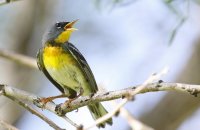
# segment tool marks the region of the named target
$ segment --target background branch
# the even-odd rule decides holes
[[[0,120],[0,128],[6,128],[8,130],[20,130],[15,127],[6,122],[2,120]]]
[[[6,0],[2,2],[0,2],[0,6],[6,4],[13,2],[19,1],[21,0]]]
[[[120,113],[122,116],[123,117],[126,119],[127,119],[127,121],[132,129],[133,130],[154,130],[154,129],[138,120],[133,117],[132,114],[123,107],[121,108],[120,109]]]
[[[26,66],[36,69],[38,69],[37,64],[35,58],[31,58],[31,57],[16,53],[9,51],[4,50],[0,50],[0,57],[2,57],[10,60],[15,62],[16,63]]]

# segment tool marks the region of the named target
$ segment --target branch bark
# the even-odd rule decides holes
[[[3,95],[7,97],[12,97],[18,99],[27,101],[32,103],[41,108],[46,109],[61,116],[67,113],[77,109],[84,106],[94,103],[112,100],[122,98],[124,98],[128,96],[135,91],[136,88],[140,86],[141,85],[139,85],[124,89],[115,91],[111,91],[102,93],[98,93],[94,95],[90,96],[84,96],[73,101],[70,104],[66,105],[57,105],[52,102],[48,102],[44,107],[43,105],[40,101],[41,97],[35,95],[13,87],[5,85],[0,85],[0,91],[3,91]],[[199,97],[200,89],[200,85],[195,85],[176,83],[165,83],[160,81],[156,83],[147,84],[145,88],[141,90],[138,94],[147,93],[147,92],[166,91],[170,91],[183,92],[192,95],[196,97]]]
[[[42,114],[28,105],[29,104],[26,104],[18,99],[12,97],[8,97],[15,102],[23,107],[33,114],[37,116],[48,124],[53,128],[56,130],[66,130],[61,128],[52,121]]]

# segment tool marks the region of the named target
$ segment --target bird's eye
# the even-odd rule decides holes
[[[56,26],[59,30],[61,27],[61,23],[57,22],[59,23],[56,23]]]

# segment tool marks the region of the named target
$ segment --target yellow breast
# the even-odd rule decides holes
[[[61,47],[48,46],[44,48],[43,57],[45,67],[50,68],[48,67],[53,68],[59,68],[65,64],[73,64],[74,62],[74,60],[71,54],[70,53],[66,53]]]

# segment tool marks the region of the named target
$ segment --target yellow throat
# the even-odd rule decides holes
[[[66,53],[64,53],[62,48],[61,47],[47,46],[44,49],[43,56],[45,68],[46,67],[54,69],[60,69],[58,68],[62,67],[67,64],[73,64],[74,62],[73,58],[70,54]]]
[[[64,42],[69,41],[69,39],[71,35],[72,32],[78,29],[73,28],[69,28],[71,29],[68,29],[62,32],[55,40],[56,43],[66,43]]]

